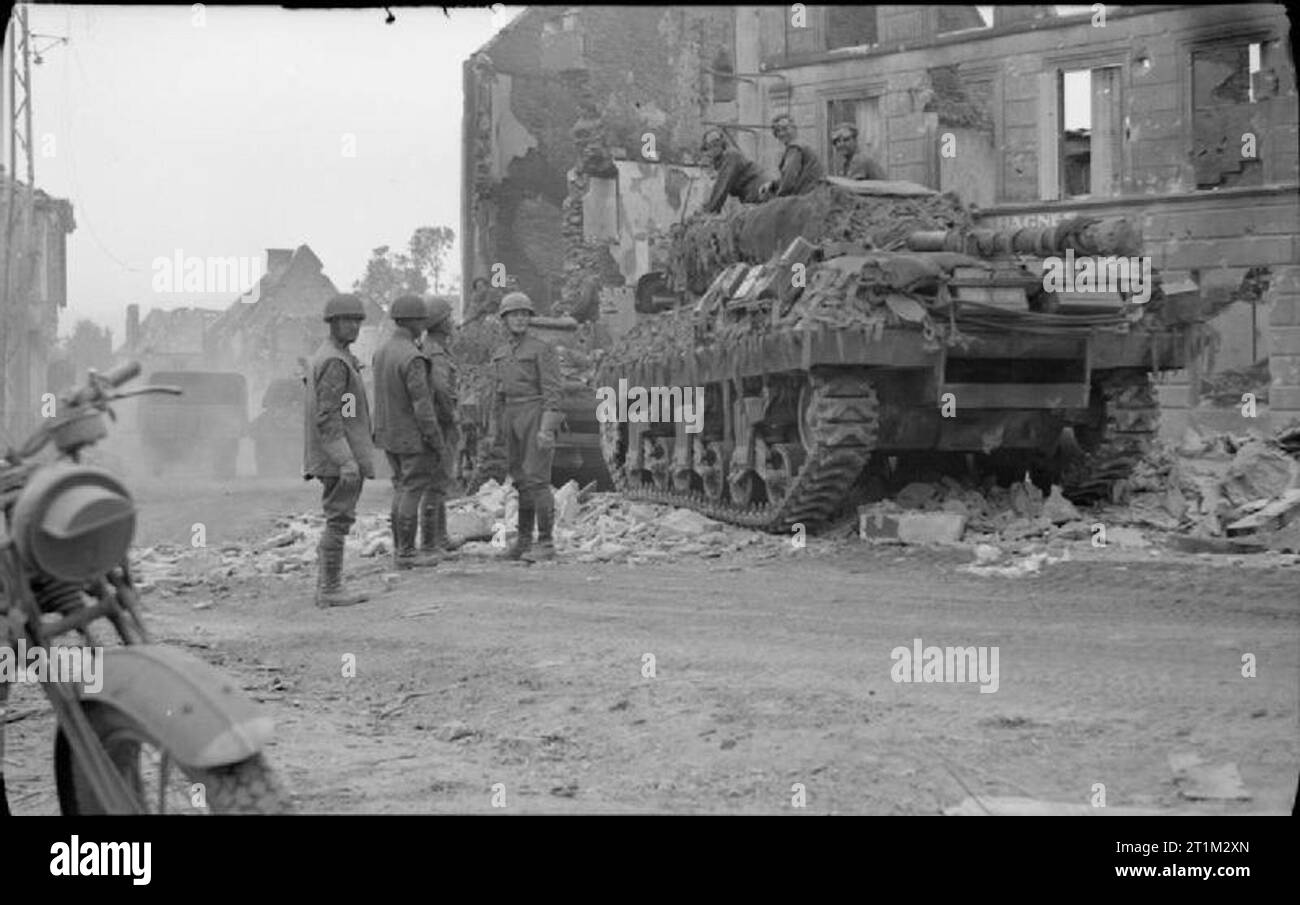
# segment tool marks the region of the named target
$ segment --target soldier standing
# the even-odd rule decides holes
[[[421,500],[432,484],[445,449],[429,386],[429,363],[416,343],[424,329],[428,314],[424,300],[414,295],[405,295],[393,301],[389,314],[398,327],[374,356],[375,406],[374,444],[385,451],[391,469],[394,493],[391,514],[395,566],[400,569],[436,565],[440,557],[433,551],[416,551],[415,546]]]
[[[429,363],[429,380],[436,414],[443,437],[445,453],[438,461],[432,482],[421,501],[421,550],[453,552],[461,545],[450,538],[447,532],[446,497],[454,477],[459,441],[459,433],[455,419],[457,407],[456,387],[457,375],[455,363],[449,352],[453,326],[451,305],[443,299],[429,300],[426,332],[421,348]]]
[[[345,539],[356,518],[356,508],[365,478],[375,477],[370,415],[359,363],[348,348],[357,339],[365,313],[362,301],[356,295],[340,294],[327,301],[323,316],[329,327],[329,336],[306,364],[304,476],[321,480],[326,521],[318,547],[318,581],[315,604],[322,608],[355,605],[368,599],[367,595],[344,593],[341,576]]]
[[[534,562],[554,559],[553,533],[554,507],[551,472],[556,432],[564,419],[560,411],[560,378],[558,356],[554,348],[528,332],[530,319],[535,313],[531,300],[523,292],[511,292],[502,301],[499,312],[510,334],[510,341],[497,349],[492,360],[496,384],[495,390],[497,442],[506,446],[509,473],[518,491],[518,535],[514,544],[502,554],[504,559]],[[534,520],[538,530],[538,550],[531,552]]]

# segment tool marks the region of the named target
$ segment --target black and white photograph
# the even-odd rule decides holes
[[[1300,117],[1290,18],[1283,4],[1120,5],[390,6],[16,3],[7,15],[0,93],[0,814],[731,816],[1290,816],[1300,774]],[[1250,877],[1249,822],[1190,836],[1118,830],[1090,864],[1104,874],[1212,879]],[[149,873],[146,850],[100,850],[131,835],[103,822],[99,835],[61,836],[46,860],[52,877]]]

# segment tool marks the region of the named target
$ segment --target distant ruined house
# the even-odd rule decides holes
[[[248,382],[250,406],[254,414],[259,410],[262,394],[273,379],[299,376],[299,360],[311,355],[328,333],[321,314],[326,301],[339,291],[331,280],[323,274],[320,260],[305,243],[294,249],[267,249],[266,272],[252,289],[229,306],[210,326],[206,335],[207,357],[212,369],[238,371],[244,374]],[[370,315],[370,323],[378,323],[382,313],[376,308]]]
[[[300,360],[312,354],[327,334],[321,313],[327,300],[339,290],[323,273],[321,261],[305,243],[294,249],[267,249],[266,268],[258,283],[223,310],[188,308],[152,311],[141,321],[137,305],[128,306],[127,340],[117,355],[141,360],[147,372],[177,369],[239,372],[247,378],[250,417],[258,414],[263,393],[274,379],[300,377]],[[361,339],[365,340],[382,320],[382,312],[376,306],[371,312]]]

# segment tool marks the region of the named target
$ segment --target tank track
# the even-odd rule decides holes
[[[875,450],[878,422],[878,403],[875,390],[864,376],[843,374],[830,376],[808,375],[812,388],[807,425],[813,444],[782,501],[743,507],[726,500],[711,499],[702,493],[665,490],[646,485],[632,486],[625,469],[606,459],[616,490],[631,499],[692,509],[718,521],[775,533],[788,532],[794,524],[802,524],[810,531],[830,520],[843,505],[851,487]]]
[[[1099,442],[1067,472],[1063,493],[1074,502],[1122,501],[1128,494],[1128,480],[1138,462],[1151,450],[1158,431],[1159,405],[1149,372],[1132,370],[1104,374],[1098,381],[1104,408],[1104,422]]]

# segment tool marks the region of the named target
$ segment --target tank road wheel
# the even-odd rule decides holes
[[[726,466],[729,454],[722,443],[716,441],[701,445],[702,452],[696,458],[696,470],[701,479],[705,498],[712,503],[722,503],[727,485]]]
[[[1158,430],[1159,412],[1157,397],[1148,372],[1140,369],[1124,369],[1098,373],[1093,382],[1091,404],[1092,423],[1079,426],[1074,433],[1083,453],[1066,464],[1063,470],[1063,493],[1074,502],[1089,503],[1101,500],[1122,501],[1129,492],[1128,479],[1137,463],[1150,451]]]
[[[644,437],[643,442],[643,459],[644,467],[649,474],[654,488],[661,491],[670,490],[671,480],[671,441],[662,437]]]
[[[755,437],[754,458],[738,457],[730,441],[693,439],[690,458],[662,454],[636,431],[630,431],[620,470],[619,447],[607,441],[602,444],[617,487],[634,499],[661,501],[666,497],[722,521],[781,534],[797,523],[813,529],[824,524],[846,505],[851,487],[875,451],[878,419],[877,396],[867,370],[842,368],[804,374],[790,373],[777,375],[781,399],[768,409],[762,429],[772,444]],[[662,459],[670,486],[674,472],[688,462],[698,482],[697,492],[661,491],[650,486],[651,463]],[[792,393],[795,380],[802,384],[797,395]],[[750,426],[741,425],[741,433],[747,435]]]
[[[765,498],[762,479],[753,468],[744,468],[730,475],[728,480],[731,500],[737,507],[746,508],[762,503]]]
[[[769,445],[764,466],[764,476],[768,498],[773,505],[779,507],[785,500],[805,460],[805,448],[799,444],[787,443]]]

